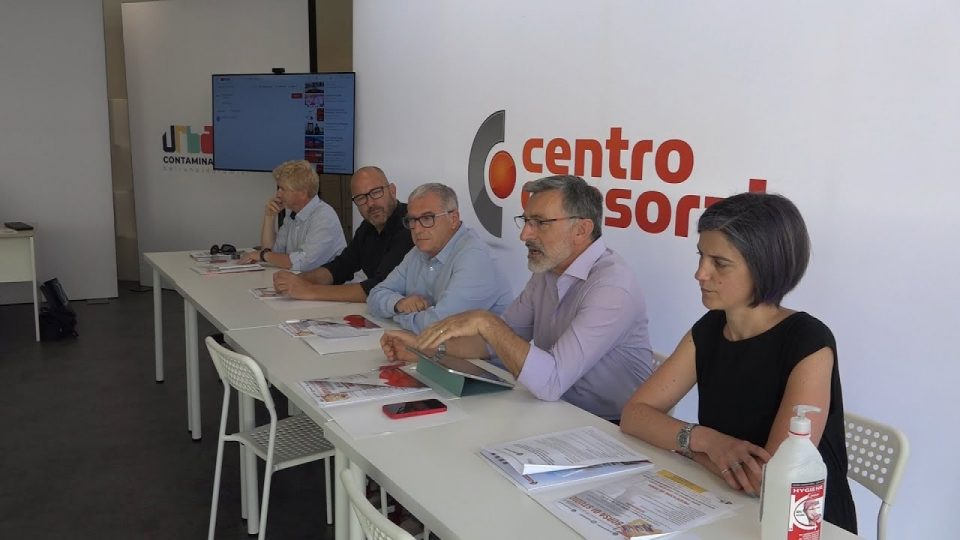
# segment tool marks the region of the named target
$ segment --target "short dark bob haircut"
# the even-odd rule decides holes
[[[722,200],[709,207],[701,216],[698,222],[698,233],[709,231],[718,231],[723,233],[727,239],[744,257],[753,281],[753,298],[751,308],[763,304],[771,304],[779,307],[783,297],[799,283],[806,270],[810,254],[810,242],[806,226],[800,212],[792,202],[781,195],[761,193],[741,193]]]

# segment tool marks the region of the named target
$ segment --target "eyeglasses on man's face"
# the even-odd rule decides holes
[[[401,222],[406,229],[412,229],[413,223],[416,222],[422,227],[427,228],[431,228],[435,225],[437,216],[438,217],[450,214],[453,211],[448,211],[436,214],[428,214],[418,217],[404,217]]]
[[[352,200],[356,206],[364,206],[370,199],[375,200],[383,197],[387,186],[380,186],[365,193],[359,194],[353,197]]]
[[[580,216],[571,216],[547,219],[533,218],[529,218],[522,215],[514,216],[514,220],[518,228],[522,230],[527,224],[534,230],[539,230],[545,226],[558,221],[568,220],[585,219]]]

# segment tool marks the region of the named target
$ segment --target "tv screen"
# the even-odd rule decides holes
[[[305,159],[314,165],[318,173],[339,174],[352,174],[354,169],[355,93],[355,73],[274,74],[212,74],[212,99],[214,148],[213,165],[214,170],[271,171],[282,162],[295,159]]]

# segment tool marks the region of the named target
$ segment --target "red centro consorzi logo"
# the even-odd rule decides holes
[[[604,226],[625,229],[635,224],[642,231],[651,234],[670,232],[679,237],[687,237],[690,229],[690,215],[693,210],[708,207],[723,198],[696,194],[685,194],[674,202],[664,193],[656,189],[644,189],[637,182],[650,182],[650,163],[655,180],[668,184],[682,184],[690,178],[694,170],[695,158],[692,146],[680,138],[669,139],[658,143],[651,139],[633,141],[623,138],[623,127],[610,127],[606,139],[576,139],[533,137],[523,142],[520,154],[522,167],[534,179],[546,175],[575,175],[590,179],[610,178],[624,182],[624,186],[607,189],[604,194],[605,207]],[[505,111],[501,110],[490,115],[479,128],[474,140],[468,163],[468,187],[479,221],[493,235],[502,237],[503,209],[489,197],[486,187],[501,201],[512,196],[517,185],[517,162],[508,150],[499,150],[487,159],[494,146],[504,142]],[[748,192],[766,192],[766,179],[749,179]],[[526,197],[521,196],[521,205],[525,207]]]

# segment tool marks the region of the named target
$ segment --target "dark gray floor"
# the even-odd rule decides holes
[[[66,538],[204,538],[207,532],[222,389],[205,349],[200,352],[200,379],[204,436],[201,442],[192,442],[187,429],[182,300],[174,291],[164,291],[165,383],[154,383],[154,358],[152,292],[131,293],[134,283],[120,283],[120,297],[105,304],[71,303],[78,315],[80,336],[72,341],[35,343],[31,305],[0,306],[0,496],[0,539]],[[333,528],[326,526],[322,461],[275,473],[267,531],[270,538],[333,538]],[[246,538],[246,523],[240,518],[238,452],[236,443],[227,443],[216,538]],[[212,326],[200,317],[200,336],[215,332]]]

